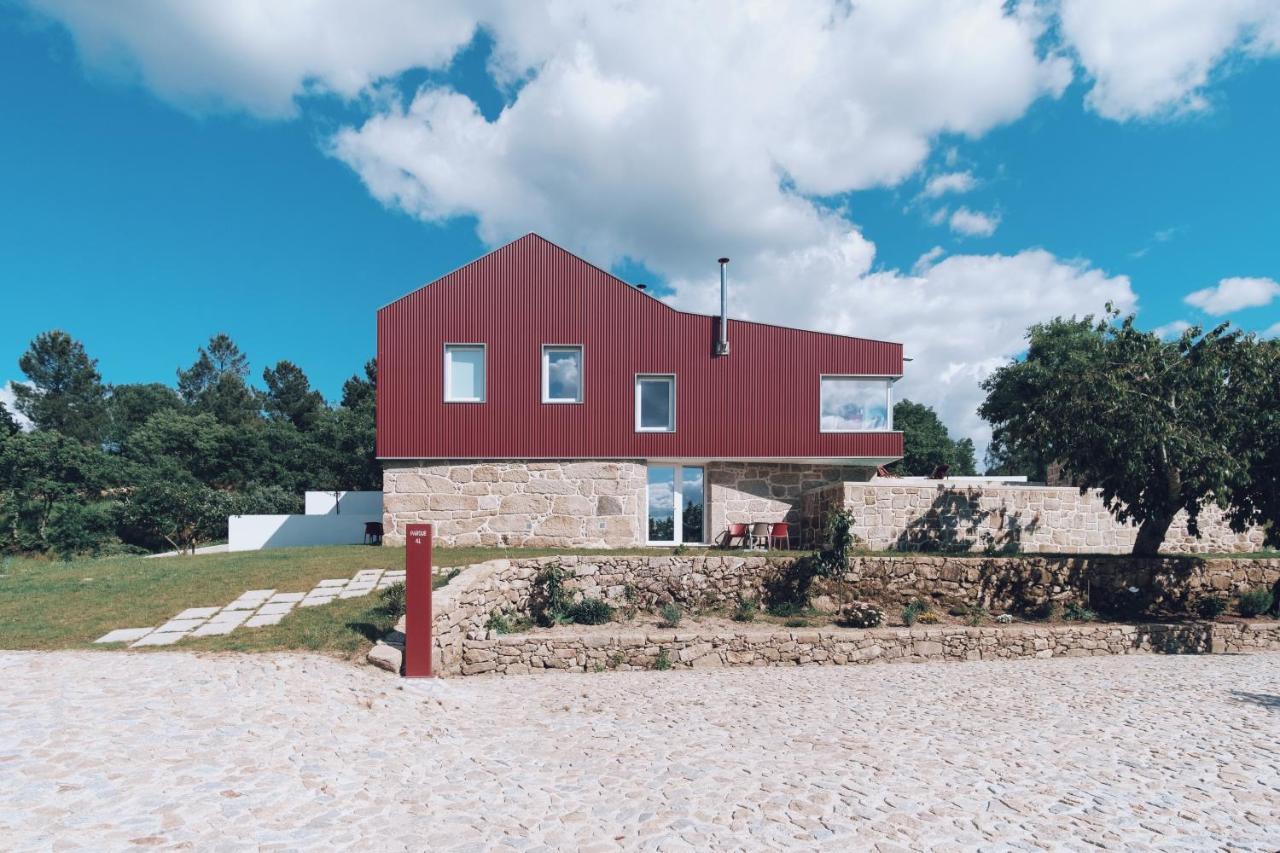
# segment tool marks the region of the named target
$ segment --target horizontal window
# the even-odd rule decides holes
[[[636,377],[635,396],[636,418],[636,430],[642,432],[670,432],[675,430],[675,377],[671,375],[640,375]]]
[[[827,432],[883,431],[891,429],[891,385],[890,380],[840,376],[822,376],[820,382],[820,431]]]
[[[579,403],[583,401],[583,354],[581,345],[546,345],[542,351],[542,399],[544,403]]]
[[[481,344],[446,344],[444,354],[444,398],[446,402],[484,402],[486,387],[486,347]]]

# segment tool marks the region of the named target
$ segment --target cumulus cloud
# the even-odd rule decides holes
[[[0,386],[0,403],[14,418],[22,429],[31,429],[31,423],[29,419],[18,411],[16,407],[16,399],[13,390],[13,382],[7,382]]]
[[[1187,329],[1191,328],[1191,324],[1185,321],[1179,320],[1175,320],[1152,329],[1152,332],[1163,339],[1172,339],[1180,337]]]
[[[999,217],[996,215],[973,211],[964,206],[953,211],[947,221],[952,231],[967,236],[989,236],[993,234],[999,225]]]
[[[927,198],[936,198],[949,193],[963,194],[972,190],[977,185],[977,181],[969,171],[944,173],[933,176],[926,183],[921,195]]]
[[[1232,53],[1259,58],[1280,52],[1280,5],[1270,0],[1161,0],[1157,2],[1117,2],[1113,0],[1062,0],[1060,14],[1062,39],[1074,50],[1080,64],[1093,82],[1087,97],[1088,106],[1110,119],[1144,119],[1204,110],[1209,104],[1207,89],[1216,72],[1224,70]]]
[[[1231,277],[1223,279],[1215,286],[1198,290],[1186,296],[1184,300],[1187,304],[1200,309],[1211,315],[1220,316],[1246,308],[1266,306],[1280,294],[1280,284],[1270,278],[1246,277]]]
[[[1261,336],[1265,338],[1280,338],[1280,322],[1279,321],[1261,333]]]

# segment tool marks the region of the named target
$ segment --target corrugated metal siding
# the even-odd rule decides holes
[[[783,458],[900,457],[903,443],[899,433],[825,434],[818,430],[819,374],[901,375],[902,345],[730,320],[731,356],[714,358],[715,318],[678,312],[536,235],[528,235],[381,309],[378,315],[378,454],[386,458]],[[487,343],[487,400],[483,403],[443,403],[443,347],[445,343]],[[584,402],[578,405],[541,403],[541,346],[554,343],[581,344],[584,350]],[[673,373],[677,376],[677,428],[675,433],[635,433],[634,374]]]

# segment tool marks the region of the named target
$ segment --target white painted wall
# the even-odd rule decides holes
[[[234,515],[228,517],[228,551],[244,551],[284,547],[348,544],[363,543],[366,522],[382,522],[382,492],[339,492],[341,512],[337,512],[334,492],[309,491],[305,493],[305,515]]]
[[[335,501],[335,493],[331,491],[306,491],[304,495],[305,515],[325,515],[332,514],[369,516],[371,520],[380,520],[383,512],[383,491],[339,491]],[[337,511],[339,501],[341,512]]]

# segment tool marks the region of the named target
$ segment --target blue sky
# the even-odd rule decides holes
[[[21,379],[15,362],[35,333],[62,327],[84,342],[109,382],[169,381],[212,333],[227,331],[251,357],[255,375],[282,357],[298,362],[330,399],[373,352],[376,307],[530,229],[630,278],[647,281],[680,308],[707,309],[714,297],[715,257],[731,253],[737,314],[902,341],[917,359],[902,391],[937,406],[954,430],[984,440],[974,412],[979,378],[1016,352],[1022,328],[1056,313],[1098,311],[1109,297],[1137,311],[1147,328],[1227,320],[1254,331],[1280,334],[1277,141],[1280,136],[1280,17],[1197,9],[1180,19],[1084,1],[1015,6],[974,0],[937,9],[867,4],[832,28],[823,2],[795,3],[781,19],[724,22],[724,7],[695,7],[679,21],[698,53],[679,49],[669,8],[603,9],[560,18],[517,6],[474,20],[463,3],[422,6],[422,20],[354,20],[337,5],[318,0],[306,21],[257,21],[244,4],[107,4],[54,0],[0,6],[0,104],[6,127],[0,138],[0,383]],[[940,70],[932,57],[956,31],[969,32]],[[316,34],[326,28],[365,47],[335,48]],[[1170,38],[1134,38],[1164,26]]]

